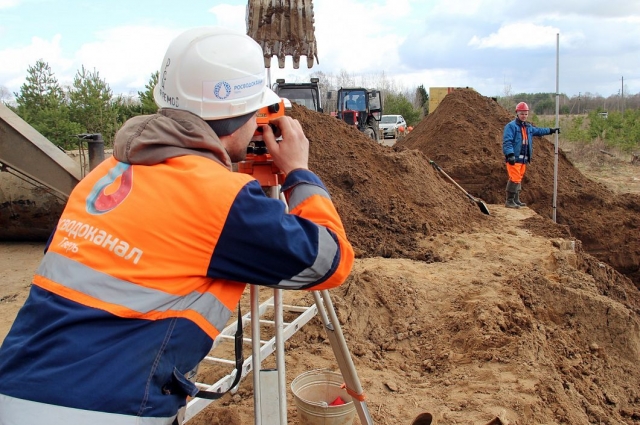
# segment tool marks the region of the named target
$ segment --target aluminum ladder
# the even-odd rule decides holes
[[[244,359],[240,383],[252,370],[260,370],[260,366],[267,357],[277,351],[276,338],[278,327],[282,330],[282,345],[303,326],[318,314],[317,305],[301,306],[286,304],[281,304],[282,290],[275,289],[272,297],[257,306],[259,291],[257,287],[251,285],[251,296],[252,311],[243,315],[243,325],[245,329],[249,323],[253,329],[255,325],[270,325],[275,327],[273,335],[270,339],[255,341],[258,346],[257,351],[252,349],[252,354]],[[216,357],[213,352],[225,342],[233,343],[237,326],[237,320],[233,320],[215,339],[209,354],[201,361],[200,366],[208,364],[213,365],[228,365],[235,368],[235,360],[221,357]],[[213,384],[195,381],[195,384],[201,389],[214,392],[224,392],[228,391],[236,376],[236,369]],[[210,404],[213,400],[195,398],[188,401],[184,421],[188,421]],[[279,322],[283,312],[298,314],[292,322]],[[251,337],[244,337],[243,341],[253,347],[255,343]],[[273,315],[275,320],[267,320],[262,318],[270,311]],[[260,319],[254,323],[251,319],[254,308],[258,312],[254,315]],[[254,359],[253,352],[260,352],[259,359]],[[284,371],[284,367],[280,368]]]

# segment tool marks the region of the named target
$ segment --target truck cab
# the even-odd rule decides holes
[[[319,80],[318,78],[311,78],[309,83],[286,83],[285,79],[277,79],[276,82],[272,87],[273,91],[281,97],[318,112],[323,112],[318,84]]]

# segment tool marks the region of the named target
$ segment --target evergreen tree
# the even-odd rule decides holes
[[[138,98],[131,96],[118,95],[112,101],[112,105],[115,111],[116,116],[116,120],[118,123],[122,123],[126,122],[129,118],[143,114],[142,109],[142,104]]]
[[[36,115],[41,111],[46,109],[59,107],[63,103],[64,97],[64,93],[53,73],[49,65],[39,59],[33,67],[28,67],[26,81],[21,87],[19,93],[15,93],[18,114],[25,120]]]
[[[26,81],[20,88],[19,93],[14,93],[16,100],[15,112],[35,129],[45,137],[58,146],[65,148],[72,147],[73,136],[82,130],[81,126],[71,121],[69,108],[65,94],[47,63],[39,59],[34,66],[28,68]]]
[[[416,90],[416,102],[415,107],[421,110],[420,118],[422,118],[427,115],[428,115],[429,111],[429,96],[426,89],[425,89],[424,85],[419,85]]]
[[[122,123],[126,122],[130,118],[140,115],[149,115],[157,113],[158,109],[159,109],[155,101],[153,93],[159,77],[159,72],[156,72],[151,75],[149,82],[145,86],[146,91],[137,91],[137,97],[131,96],[118,95],[112,102],[117,116],[117,122]]]
[[[112,144],[115,133],[122,123],[118,118],[118,110],[112,99],[112,92],[108,84],[100,78],[98,71],[88,72],[83,65],[74,78],[73,85],[69,92],[71,116],[72,120],[80,124],[86,133],[101,133],[104,141],[107,146]]]
[[[159,108],[155,102],[153,93],[154,89],[158,82],[159,78],[159,71],[157,71],[151,75],[149,82],[145,86],[145,92],[138,91],[138,95],[141,103],[141,114],[155,114]]]

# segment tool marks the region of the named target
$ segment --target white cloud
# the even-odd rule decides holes
[[[207,10],[214,15],[215,20],[214,25],[221,26],[239,31],[246,32],[246,21],[245,23],[246,6],[242,5],[233,5],[224,4],[220,5],[217,5]]]
[[[181,30],[150,26],[123,26],[95,33],[96,41],[82,45],[75,55],[74,62],[76,70],[84,66],[89,72],[98,71],[101,79],[105,80],[112,88],[116,86],[130,89],[133,91],[142,90],[152,74],[159,69],[167,47],[171,40],[181,32]]]
[[[532,23],[524,22],[519,22],[502,26],[497,32],[493,33],[486,37],[473,36],[467,45],[482,48],[496,48],[503,49],[526,48],[535,48],[545,46],[552,46],[555,44],[556,36],[559,32],[557,28],[550,26],[537,25]]]
[[[315,27],[315,32],[318,48],[318,55],[321,69],[329,65],[335,70],[346,70],[350,73],[359,73],[385,69],[390,64],[400,63],[397,49],[406,36],[407,29],[402,27],[401,23],[409,19],[411,12],[409,0],[391,0],[381,4],[369,3],[353,0],[341,0],[339,6],[340,12],[336,14],[336,4],[332,2],[316,2],[314,7]]]
[[[0,10],[5,9],[11,8],[17,6],[20,2],[20,0],[0,0]]]
[[[3,64],[0,73],[0,78],[5,80],[3,84],[12,89],[18,87],[24,83],[28,67],[33,66],[38,60],[42,60],[47,63],[58,80],[62,84],[59,74],[60,71],[65,72],[72,66],[72,61],[63,57],[60,43],[62,39],[61,35],[57,33],[51,40],[47,40],[37,37],[33,37],[29,45],[22,48],[11,48],[0,51],[0,63]]]

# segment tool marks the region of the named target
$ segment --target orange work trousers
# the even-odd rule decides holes
[[[516,184],[520,184],[524,176],[526,169],[526,164],[516,163],[513,165],[506,163],[507,172],[510,180],[511,181]]]

